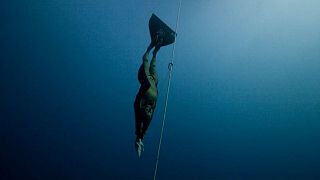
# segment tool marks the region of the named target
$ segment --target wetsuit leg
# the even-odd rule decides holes
[[[152,75],[155,80],[156,84],[158,84],[158,75],[156,69],[156,56],[157,52],[159,49],[160,48],[155,48],[155,50],[153,52],[153,56],[151,60],[150,65],[150,66],[149,70],[151,77]]]
[[[148,58],[150,51],[152,47],[150,46],[149,46],[142,59],[143,61],[139,69],[138,74],[138,79],[140,83],[142,86],[147,85],[147,87],[149,83],[147,77],[149,74],[150,76],[149,67],[150,69],[149,65],[148,60],[149,62]]]

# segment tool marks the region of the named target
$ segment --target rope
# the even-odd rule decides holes
[[[172,74],[174,57],[175,53],[175,51],[176,39],[173,44],[173,48],[172,52],[171,61],[168,65],[169,75],[167,87],[167,89],[165,103],[163,117],[161,131],[159,141],[158,149],[157,154],[155,167],[153,180],[156,180],[158,167],[160,153],[162,140],[163,136],[164,127],[166,118],[167,108],[169,95],[171,83]],[[175,28],[175,32],[177,33],[179,20],[180,20],[180,16],[181,4],[182,0],[180,0],[179,3],[178,13],[177,16]]]

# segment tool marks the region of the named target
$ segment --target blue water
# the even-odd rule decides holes
[[[87,0],[80,1],[72,0],[15,1],[5,2],[1,7],[0,100],[0,179],[53,179],[88,179],[92,180],[113,179],[152,179],[164,103],[167,78],[167,66],[171,57],[172,45],[162,48],[158,54],[159,98],[154,118],[145,138],[145,151],[139,160],[134,150],[134,121],[133,102],[139,87],[137,72],[144,52],[150,41],[147,23],[153,12],[174,29],[179,2],[166,0],[154,2],[145,1]],[[316,0],[227,1],[183,1],[177,39],[173,76],[157,179],[247,179],[309,179],[320,179],[320,143],[320,32],[320,2]]]

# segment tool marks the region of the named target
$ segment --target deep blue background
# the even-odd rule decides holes
[[[153,2],[138,0],[119,1],[115,0],[70,0],[16,1],[3,2],[1,6],[0,101],[0,179],[152,179],[162,117],[167,77],[167,65],[170,61],[172,46],[161,48],[158,57],[158,69],[160,77],[158,106],[152,123],[145,139],[145,151],[141,159],[137,158],[134,149],[134,121],[133,102],[138,89],[137,72],[144,52],[150,41],[147,22],[153,12],[174,29],[179,2],[167,0]],[[158,174],[159,179],[320,179],[320,139],[320,2],[316,0],[272,0],[268,1],[200,0],[196,1],[183,1],[177,40],[174,71]]]

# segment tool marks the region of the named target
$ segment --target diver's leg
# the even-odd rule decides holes
[[[152,42],[149,47],[154,46],[153,55],[152,59],[151,59],[149,71],[152,76],[157,76],[156,69],[156,57],[157,53],[159,50],[163,41],[163,37],[158,35],[157,33],[156,37],[155,42]],[[148,48],[147,53],[149,49],[150,48]]]
[[[138,72],[138,79],[140,83],[140,84],[145,85],[148,80],[147,81],[147,76],[150,75],[149,68],[149,62],[148,64],[149,58],[148,60],[150,52],[153,47],[152,42],[148,47],[146,51],[143,56],[142,60],[143,60]]]
[[[151,75],[154,75],[152,74],[156,73],[156,56],[153,56],[150,63],[150,69],[149,70]]]
[[[155,42],[151,42],[149,46],[150,47],[148,47],[143,59],[147,59],[146,58],[149,54],[150,50],[154,47],[152,60],[151,60],[150,64],[150,68],[151,68],[155,69],[156,65],[156,58],[157,52],[158,52],[160,48],[162,43],[163,43],[163,37],[158,35],[157,33]]]
[[[156,57],[158,50],[159,52],[160,47],[155,47],[154,52],[153,50],[153,55],[150,63],[150,67],[149,69],[150,75],[152,75],[155,79],[156,85],[158,81],[158,75],[156,69]]]
[[[154,46],[155,46],[153,42],[151,42],[143,56],[143,62],[148,62],[148,57],[151,50]]]

